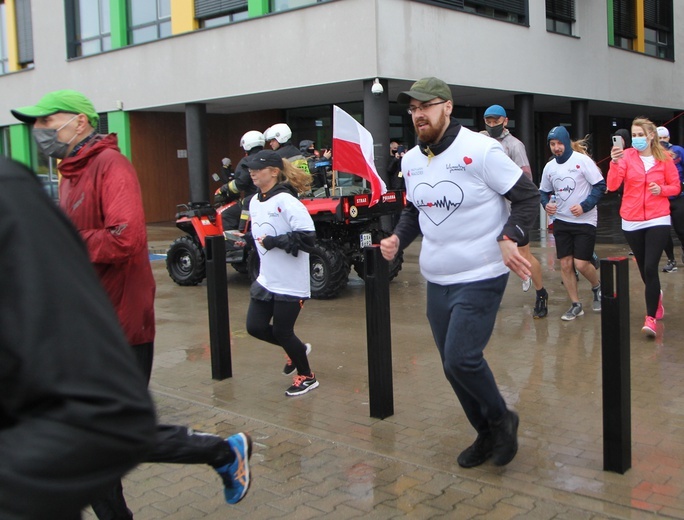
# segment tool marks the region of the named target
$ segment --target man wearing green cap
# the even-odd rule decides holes
[[[491,458],[495,465],[507,465],[517,454],[518,415],[507,407],[483,354],[494,327],[497,313],[511,269],[522,278],[530,276],[530,263],[519,253],[518,246],[528,244],[528,231],[537,213],[539,202],[539,191],[504,151],[497,141],[463,127],[452,116],[453,100],[450,88],[444,81],[431,77],[414,82],[410,90],[399,94],[398,102],[407,104],[414,124],[419,144],[406,153],[402,161],[408,203],[392,236],[382,240],[380,246],[384,258],[391,260],[421,233],[423,237],[419,262],[421,272],[427,280],[427,315],[442,361],[444,372],[477,435],[476,441],[457,457],[458,465],[468,468],[482,464]]]
[[[116,134],[100,135],[94,130],[99,118],[90,100],[81,93],[73,90],[60,90],[45,95],[37,104],[12,110],[12,114],[20,120],[33,126],[32,131],[37,144],[47,156],[62,159],[57,168],[62,176],[59,188],[60,205],[77,229],[86,246],[91,261],[117,313],[119,321],[145,378],[149,382],[153,360],[155,329],[154,305],[155,285],[147,249],[146,226],[140,187],[135,169],[125,156],[119,152]],[[223,480],[225,500],[234,504],[244,497],[250,485],[249,466],[251,439],[247,434],[239,433],[224,440],[220,436],[196,432],[184,426],[159,425],[156,431],[154,449],[145,461],[211,465]],[[125,502],[121,482],[116,482],[91,504],[100,520],[129,520],[133,517]]]

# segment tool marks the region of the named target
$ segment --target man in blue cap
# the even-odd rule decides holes
[[[508,156],[518,165],[529,179],[533,181],[530,165],[524,144],[510,133],[507,127],[509,121],[505,109],[500,105],[492,105],[485,110],[484,117],[486,133],[499,142]],[[523,281],[523,289],[526,293],[533,283],[536,291],[536,298],[533,317],[537,319],[546,317],[548,313],[548,293],[543,285],[542,270],[540,263],[531,253],[529,244],[519,247],[520,254],[530,262],[531,276]]]

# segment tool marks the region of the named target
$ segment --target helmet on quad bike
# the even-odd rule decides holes
[[[253,148],[258,146],[263,147],[266,141],[264,134],[255,130],[251,130],[253,131],[249,131],[243,135],[240,141],[240,145],[245,151],[249,151]]]
[[[292,136],[292,132],[290,128],[287,124],[283,123],[279,123],[272,126],[265,131],[264,135],[266,142],[270,141],[274,139],[278,141],[278,143],[283,144],[289,141]]]

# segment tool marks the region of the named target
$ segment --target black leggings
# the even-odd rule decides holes
[[[294,326],[304,301],[280,301],[273,299],[269,302],[251,298],[246,323],[247,333],[263,341],[282,347],[293,362],[299,375],[311,375],[311,371],[306,353],[306,347],[294,332]]]
[[[648,228],[632,231],[624,231],[625,237],[636,259],[642,280],[645,285],[645,295],[647,316],[655,317],[660,296],[659,263],[664,248],[670,235],[670,226],[654,226]]]

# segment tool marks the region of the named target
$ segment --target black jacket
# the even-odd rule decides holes
[[[47,196],[33,174],[16,163],[0,158],[0,352],[0,517],[4,520],[27,519],[74,519],[80,517],[80,512],[105,486],[110,486],[143,459],[155,435],[154,409],[142,374],[120,326],[114,310],[97,277],[79,236],[67,219]]]

